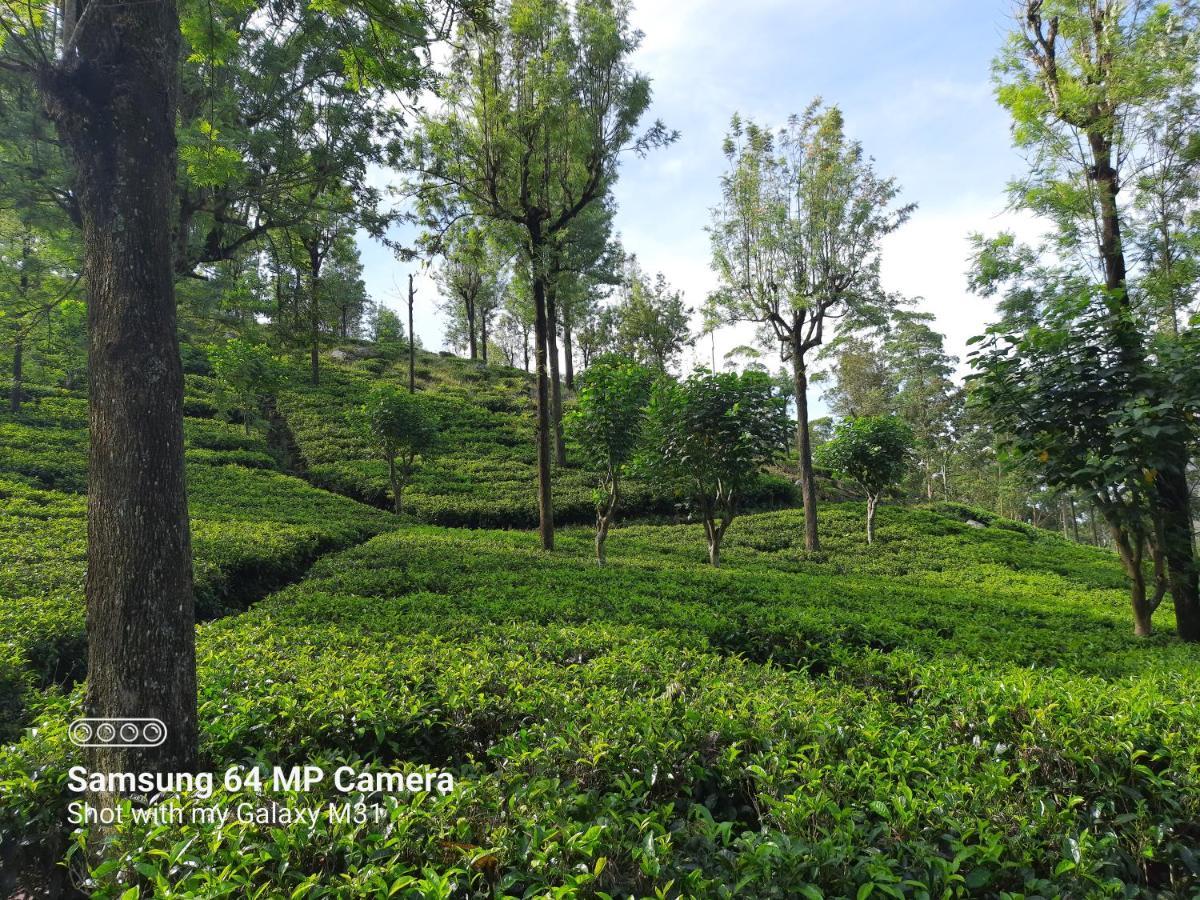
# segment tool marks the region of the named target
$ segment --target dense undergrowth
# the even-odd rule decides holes
[[[1173,639],[1166,606],[1149,641],[1131,637],[1124,579],[1112,554],[952,504],[881,511],[877,544],[863,544],[861,504],[828,504],[822,511],[823,553],[804,553],[801,513],[791,510],[741,516],[728,532],[722,569],[707,567],[700,525],[633,525],[611,533],[607,568],[593,565],[590,529],[564,528],[549,556],[529,532],[400,525],[404,521],[512,528],[533,523],[533,471],[527,378],[522,373],[422,354],[420,382],[443,416],[448,441],[412,491],[412,517],[398,518],[285,473],[282,449],[217,418],[210,379],[188,375],[188,472],[200,610],[215,617],[198,631],[202,764],[218,774],[232,766],[447,770],[457,778],[453,792],[385,795],[226,792],[167,800],[189,807],[367,801],[385,809],[383,819],[270,827],[251,823],[119,826],[105,860],[81,883],[98,896],[260,896],[1193,897],[1200,881],[1200,652]],[[84,652],[82,605],[86,426],[81,398],[41,388],[19,416],[0,416],[0,716],[17,739],[0,749],[0,863],[15,859],[11,848],[68,847],[66,769],[79,761],[65,728],[81,707]],[[373,382],[403,380],[394,360],[350,358],[327,366],[319,389],[294,380],[277,400],[308,480],[382,506],[385,470],[368,457],[347,416]],[[560,515],[590,521],[591,490],[582,471],[556,473]],[[670,500],[633,485],[634,514],[669,512]],[[787,484],[771,481],[759,501],[783,501]],[[81,878],[82,852],[69,863]]]
[[[296,895],[526,896],[543,894],[733,896],[1189,896],[1200,884],[1195,848],[1200,839],[1200,653],[1167,637],[1141,642],[1130,636],[1118,569],[1107,554],[1000,521],[982,529],[964,524],[957,508],[882,511],[878,545],[862,546],[860,505],[830,507],[823,518],[828,550],[814,559],[800,551],[801,517],[793,511],[745,517],[731,529],[724,570],[707,568],[698,526],[630,527],[614,532],[606,570],[588,562],[589,531],[568,528],[552,557],[539,552],[533,534],[420,527],[394,531],[318,562],[304,580],[200,631],[202,748],[207,765],[429,766],[454,772],[457,789],[385,800],[387,821],[269,829],[249,824],[123,827],[111,865],[95,882],[99,894],[120,894],[134,873],[165,890],[193,896]],[[2,827],[61,821],[67,748],[62,728],[78,698],[50,700],[38,731],[4,753],[0,778],[16,800]],[[292,794],[277,800],[305,806],[317,798]],[[215,803],[259,799],[220,793]]]

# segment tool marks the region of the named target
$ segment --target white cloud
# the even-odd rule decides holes
[[[960,372],[966,359],[968,338],[981,333],[994,318],[995,302],[968,293],[966,275],[970,250],[969,236],[973,231],[989,235],[1005,230],[1014,232],[1021,240],[1032,241],[1041,229],[1032,216],[1004,211],[1000,201],[965,200],[957,204],[923,212],[918,210],[910,221],[886,239],[882,255],[881,276],[885,288],[912,298],[921,298],[916,308],[936,315],[935,327],[946,336],[946,351],[960,358]]]

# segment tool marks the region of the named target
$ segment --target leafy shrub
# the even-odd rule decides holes
[[[404,796],[232,794],[177,798],[182,805],[379,801],[385,821],[267,829],[243,823],[120,826],[106,867],[93,872],[97,896],[118,896],[141,878],[145,893],[447,896],[541,896],[603,892],[611,896],[1190,896],[1200,884],[1194,853],[1200,810],[1200,654],[1177,641],[1138,642],[1126,631],[1120,571],[1110,554],[990,526],[979,530],[929,510],[882,509],[876,544],[860,543],[861,503],[825,510],[826,551],[805,556],[799,512],[745,516],[727,543],[724,569],[701,565],[696,526],[618,528],[604,570],[589,565],[591,531],[564,528],[555,555],[541,553],[532,534],[415,528],[389,533],[317,563],[307,577],[241,614],[202,626],[198,640],[203,755],[207,766],[316,764],[379,768],[435,767],[455,773],[453,793]],[[77,694],[42,711],[38,730],[0,752],[1,839],[62,822],[64,733]]]
[[[210,617],[239,608],[296,575],[321,554],[360,541],[391,526],[390,515],[312,487],[295,478],[274,472],[254,471],[238,466],[192,465],[188,473],[198,616]],[[0,625],[0,659],[24,668],[38,683],[67,682],[83,677],[85,664],[83,592],[86,555],[86,500],[82,496],[38,489],[0,476]],[[17,692],[22,684],[8,680]]]

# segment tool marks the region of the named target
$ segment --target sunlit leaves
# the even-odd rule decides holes
[[[186,168],[188,175],[197,185],[210,187],[220,185],[239,177],[244,171],[244,161],[238,150],[222,139],[220,133],[212,123],[204,119],[199,119],[181,135],[179,156]]]

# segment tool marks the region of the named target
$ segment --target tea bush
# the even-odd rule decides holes
[[[497,366],[486,367],[457,358],[422,353],[419,386],[441,423],[444,450],[419,469],[405,495],[406,513],[416,521],[453,527],[528,528],[538,525],[534,439],[530,376],[520,371]],[[306,463],[306,475],[313,483],[382,508],[389,506],[388,471],[350,421],[351,415],[377,383],[404,384],[407,377],[406,362],[395,364],[377,358],[346,365],[331,363],[324,368],[320,387],[307,385],[297,369],[278,403]],[[570,466],[554,470],[553,493],[556,520],[562,523],[587,523],[595,520],[594,478],[580,469]],[[646,483],[631,480],[624,485],[622,507],[627,516],[668,515],[675,513],[675,497]],[[786,479],[768,475],[746,500],[748,506],[760,508],[792,504],[796,491]]]
[[[188,475],[198,616],[209,617],[238,608],[296,575],[321,554],[360,541],[391,526],[390,515],[312,487],[298,479],[273,472],[254,471],[238,466],[190,465]],[[10,702],[4,694],[5,683],[20,694],[26,682],[6,676],[11,668],[30,673],[39,684],[82,678],[86,649],[82,600],[86,554],[86,501],[84,496],[34,488],[27,483],[0,475],[0,655],[0,702]]]
[[[458,779],[454,792],[360,798],[386,807],[385,820],[268,828],[250,824],[124,825],[91,887],[98,896],[119,896],[138,878],[144,891],[196,896],[687,896],[691,897],[1192,896],[1200,886],[1200,730],[1200,652],[1165,636],[1144,642],[1131,637],[1118,567],[1109,555],[1043,534],[973,526],[931,509],[882,509],[876,545],[862,545],[860,504],[823,509],[824,554],[805,557],[799,512],[743,516],[729,532],[724,569],[707,568],[699,525],[615,529],[606,569],[591,564],[589,529],[563,529],[555,554],[539,552],[534,534],[418,528],[393,531],[316,563],[307,577],[242,613],[202,626],[198,636],[203,759],[207,767],[291,765],[446,769]],[[38,730],[0,753],[0,785],[12,799],[0,817],[0,839],[62,822],[65,726],[79,694],[43,710]],[[313,795],[180,797],[186,806],[275,801],[298,806],[361,799],[327,791]]]
[[[86,401],[79,396],[51,394],[27,402],[19,414],[0,413],[0,475],[19,476],[47,489],[77,493],[85,492],[87,487],[87,451],[88,443]],[[186,454],[189,462],[222,465],[233,463],[254,468],[277,469],[279,464],[260,433],[246,434],[241,426],[210,419],[188,417],[184,424]]]

